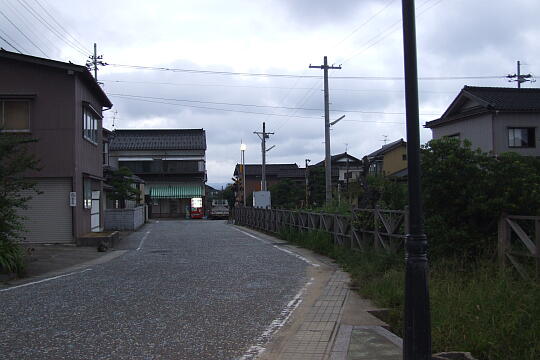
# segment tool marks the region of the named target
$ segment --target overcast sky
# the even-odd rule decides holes
[[[95,41],[104,61],[112,65],[100,68],[98,78],[115,106],[105,114],[104,127],[115,129],[200,128],[206,129],[208,184],[228,183],[240,156],[241,139],[247,144],[246,163],[261,163],[260,141],[253,131],[261,131],[264,120],[267,130],[275,133],[267,143],[276,147],[266,154],[268,163],[296,163],[302,166],[306,157],[317,163],[324,158],[324,132],[322,79],[309,77],[276,77],[147,70],[117,65],[127,65],[232,72],[321,76],[322,70],[308,68],[309,64],[320,65],[325,54],[331,64],[342,65],[342,69],[329,71],[333,77],[372,77],[376,79],[330,79],[331,120],[346,115],[331,131],[332,154],[347,152],[359,158],[381,147],[385,142],[405,138],[402,35],[401,28],[401,2],[397,0],[277,0],[237,1],[233,0],[131,1],[0,0],[0,47],[14,51],[7,41],[21,52],[84,65]],[[540,27],[537,17],[540,12],[540,2],[536,0],[416,0],[419,77],[493,77],[476,79],[427,79],[419,81],[421,124],[439,117],[464,85],[514,87],[503,76],[516,72],[516,60],[522,60],[522,73],[538,74]],[[421,128],[422,143],[431,139],[431,131]],[[144,97],[128,99],[125,95]]]

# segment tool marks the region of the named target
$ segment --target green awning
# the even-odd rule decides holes
[[[154,199],[162,199],[166,198],[173,199],[185,198],[204,197],[203,187],[199,185],[172,185],[170,186],[152,186],[150,190],[150,197]]]

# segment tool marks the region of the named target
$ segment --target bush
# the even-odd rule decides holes
[[[501,271],[497,265],[487,260],[468,262],[461,258],[437,259],[431,266],[430,279],[430,290],[433,352],[452,351],[469,351],[479,360],[532,360],[540,357],[540,284],[524,281],[511,271]],[[287,229],[280,233],[284,239],[309,248],[317,248],[336,260],[352,276],[353,282],[362,296],[370,299],[380,307],[389,309],[383,319],[389,324],[394,332],[402,337],[403,321],[405,264],[403,253],[389,253],[379,249],[368,249],[362,252],[335,246],[329,242],[330,238],[326,234],[303,232]]]
[[[0,273],[17,273],[18,275],[22,275],[24,271],[24,249],[17,241],[5,240],[0,240]]]
[[[540,160],[532,157],[526,157],[513,153],[503,154],[496,158],[480,151],[471,149],[471,144],[466,141],[462,143],[458,139],[444,138],[428,142],[422,149],[422,187],[426,221],[426,231],[430,240],[431,253],[436,257],[455,256],[463,256],[474,259],[486,252],[493,252],[496,242],[497,221],[502,212],[531,215],[540,214]]]

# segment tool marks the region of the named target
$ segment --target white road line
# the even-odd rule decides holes
[[[140,251],[144,243],[144,242],[150,233],[150,231],[147,231],[141,240],[141,241],[138,248],[137,247],[136,251]]]
[[[37,284],[65,277],[90,271],[93,269],[89,268],[88,268],[81,271],[74,272],[66,274],[56,276],[49,278],[44,279],[37,281],[27,283],[0,290],[0,292],[4,292],[12,290],[19,288]]]
[[[311,261],[308,259],[292,251],[283,248],[279,246],[273,245],[273,247],[284,252],[301,260],[307,263],[312,266],[316,267],[320,267],[320,265]],[[232,227],[236,230],[244,234],[260,241],[268,244],[268,242],[254,235],[239,229]]]
[[[257,339],[255,345],[251,346],[243,356],[237,359],[240,360],[247,360],[256,358],[266,350],[265,346],[270,340],[275,333],[285,325],[294,311],[296,310],[303,300],[303,296],[307,289],[313,282],[315,278],[311,278],[310,280],[295,296],[284,308],[276,319],[272,321],[270,325],[265,330]]]

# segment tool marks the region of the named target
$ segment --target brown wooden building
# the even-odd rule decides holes
[[[38,140],[35,144],[31,144],[31,150],[40,160],[41,171],[26,173],[28,177],[35,179],[42,193],[35,196],[29,203],[29,208],[22,213],[27,217],[25,242],[68,243],[73,242],[83,234],[103,229],[103,178],[102,111],[110,109],[113,105],[86,67],[67,63],[0,50],[0,131],[17,134],[24,133]]]

